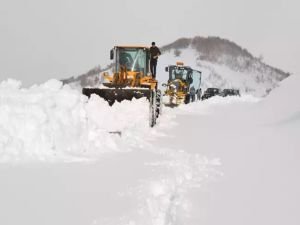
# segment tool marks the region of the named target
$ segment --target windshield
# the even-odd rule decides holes
[[[170,76],[170,80],[179,79],[183,80],[187,80],[188,75],[190,70],[188,69],[187,69],[180,67],[173,67],[172,69],[171,67]]]
[[[146,49],[130,48],[122,48],[118,49],[119,52],[117,60],[117,71],[121,70],[120,69],[120,66],[124,66],[129,71],[140,72],[144,72],[142,73],[147,74],[148,62],[148,57]]]

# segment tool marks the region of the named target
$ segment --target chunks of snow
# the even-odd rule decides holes
[[[0,144],[1,154],[0,161],[15,160],[47,159],[54,160],[67,158],[74,161],[79,156],[87,157],[91,154],[112,151],[126,151],[129,145],[138,142],[148,130],[148,104],[146,99],[129,101],[115,104],[114,107],[109,107],[107,102],[95,95],[89,99],[76,90],[71,88],[67,85],[63,86],[61,82],[56,80],[52,80],[40,85],[35,85],[28,89],[22,88],[20,81],[8,80],[0,83]],[[112,131],[121,132],[127,130],[123,137],[108,132]],[[130,139],[126,145],[126,139]]]

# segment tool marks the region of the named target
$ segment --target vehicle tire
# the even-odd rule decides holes
[[[163,114],[162,113],[162,99],[161,90],[157,90],[156,95],[156,116],[158,119],[159,115]]]
[[[201,97],[202,93],[201,89],[199,89],[197,93],[197,100],[200,101],[202,96]]]
[[[191,95],[190,99],[191,97],[191,102],[195,102],[195,94]]]
[[[190,103],[190,94],[187,94],[185,97],[184,103],[186,104]]]
[[[156,112],[156,91],[154,90],[150,90],[150,96],[149,113],[149,125],[150,127],[154,127],[156,123],[156,117],[157,119]]]

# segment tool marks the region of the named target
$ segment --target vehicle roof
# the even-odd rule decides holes
[[[169,67],[175,67],[187,69],[192,69],[192,68],[188,66],[174,65],[169,65]]]
[[[201,75],[202,73],[202,72],[198,70],[196,70],[192,68],[189,66],[174,65],[170,65],[167,67],[173,68],[177,67],[178,68],[182,68],[194,71],[199,72]]]
[[[125,45],[118,45],[113,47],[118,48],[133,48],[144,49],[148,49],[150,48],[146,46],[132,45],[127,45],[129,46]]]

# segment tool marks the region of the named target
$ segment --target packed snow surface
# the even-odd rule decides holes
[[[300,102],[300,77],[292,76],[282,82],[267,98],[261,99],[246,95],[225,98],[217,97],[171,109],[165,107],[156,127],[148,128],[148,101],[143,99],[117,103],[112,107],[97,96],[93,96],[89,99],[76,90],[55,80],[51,80],[41,85],[24,89],[18,81],[10,80],[0,83],[0,224],[11,225],[23,224],[88,225],[98,224],[109,225],[159,225],[200,224],[213,225],[222,224],[251,225],[256,224],[295,225],[300,223],[298,211],[300,198],[299,166]]]

